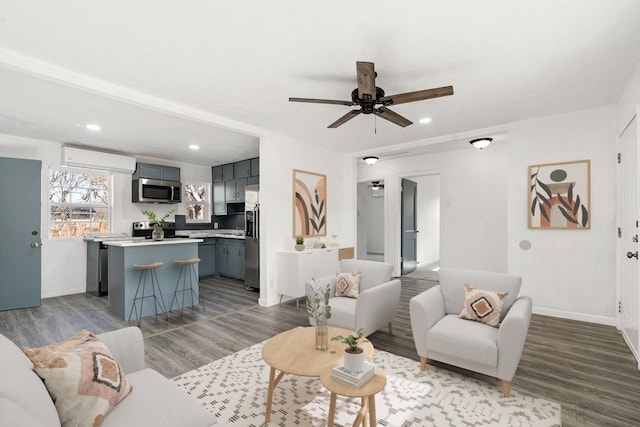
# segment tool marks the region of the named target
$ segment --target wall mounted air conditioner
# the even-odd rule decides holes
[[[133,157],[117,154],[90,150],[67,146],[62,146],[62,159],[61,164],[65,166],[116,172],[132,174],[136,168],[136,159]]]

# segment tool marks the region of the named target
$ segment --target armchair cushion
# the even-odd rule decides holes
[[[456,315],[446,315],[431,328],[426,334],[426,339],[428,343],[430,352],[453,355],[461,359],[496,368],[498,360],[498,349],[497,345],[498,329],[488,327],[480,322],[470,322],[460,318]]]
[[[487,291],[471,287],[466,283],[464,284],[465,294],[464,306],[460,314],[460,318],[468,320],[478,321],[497,328],[500,324],[500,317],[504,299],[508,293]]]
[[[361,275],[361,271],[357,271],[353,273],[338,273],[336,280],[336,288],[335,297],[344,297],[357,298],[359,291],[359,284]]]

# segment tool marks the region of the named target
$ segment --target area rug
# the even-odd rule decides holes
[[[387,377],[387,387],[376,396],[376,410],[379,426],[407,427],[440,426],[561,426],[561,409],[558,403],[522,394],[513,389],[510,398],[501,398],[501,386],[496,382],[489,383],[430,365],[425,371],[419,371],[419,362],[376,349],[373,362],[384,370]],[[314,378],[285,375],[274,391],[272,416],[269,424],[264,423],[266,399],[270,367],[261,358],[262,342],[174,378],[175,383],[199,400],[205,408],[233,427],[298,426],[325,426],[327,421],[330,393]],[[360,399],[337,398],[335,426],[351,426],[359,409]]]

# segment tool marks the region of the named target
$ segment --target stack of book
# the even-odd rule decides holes
[[[375,374],[376,367],[372,363],[364,362],[363,369],[360,371],[352,371],[345,369],[343,363],[333,368],[332,374],[332,378],[355,388],[359,388],[372,378]]]

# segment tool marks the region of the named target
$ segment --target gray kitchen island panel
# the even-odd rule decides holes
[[[180,266],[175,264],[174,260],[184,260],[198,257],[198,243],[202,242],[202,239],[178,239],[158,241],[128,242],[104,242],[109,246],[108,251],[109,290],[108,299],[114,313],[123,319],[127,321],[132,307],[141,272],[133,268],[133,264],[148,264],[161,261],[165,264],[156,270],[163,299],[167,310],[169,309],[180,271]],[[146,298],[144,302],[142,316],[156,315],[152,298]],[[150,275],[147,280],[147,296],[151,288]],[[194,298],[194,306],[199,303],[198,298]],[[198,296],[198,286],[195,291]],[[195,264],[197,274],[198,265]]]

